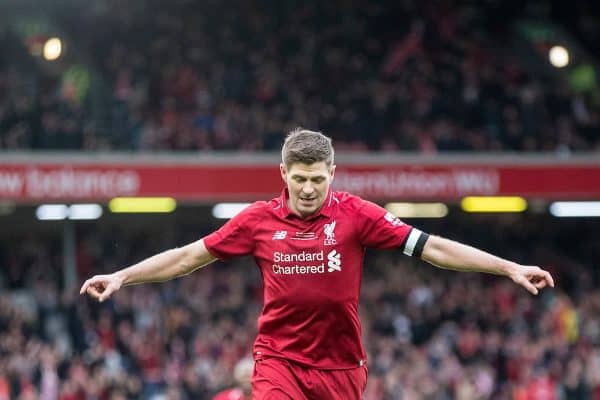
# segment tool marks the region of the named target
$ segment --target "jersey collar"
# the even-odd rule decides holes
[[[320,216],[323,216],[328,218],[332,217],[333,205],[338,202],[334,195],[334,191],[330,187],[326,196],[326,198],[323,204],[319,210],[305,219],[303,220],[309,220],[317,218]],[[288,208],[289,192],[287,188],[284,188],[280,197],[279,198],[280,209],[281,215],[285,218],[295,218],[302,219]]]

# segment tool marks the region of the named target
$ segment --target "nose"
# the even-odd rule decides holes
[[[303,193],[307,194],[311,194],[314,190],[313,186],[308,182],[304,184],[302,188]]]

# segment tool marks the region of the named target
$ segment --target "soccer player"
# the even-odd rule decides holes
[[[335,191],[330,187],[335,175],[334,152],[330,139],[323,134],[298,128],[290,133],[283,144],[280,171],[285,187],[281,195],[269,201],[255,202],[214,232],[193,243],[157,254],[134,265],[107,275],[93,276],[82,285],[81,291],[103,302],[123,286],[147,282],[165,281],[188,274],[217,260],[252,254],[260,269],[264,288],[264,306],[258,320],[258,333],[253,350],[255,365],[252,380],[252,399],[312,399],[360,399],[367,381],[366,357],[361,338],[361,327],[358,314],[359,289],[361,284],[363,259],[366,248],[398,248],[407,256],[418,257],[438,267],[460,271],[474,271],[504,275],[534,294],[546,286],[555,286],[550,273],[535,266],[521,265],[454,241],[425,233],[403,222],[379,206],[348,193]]]

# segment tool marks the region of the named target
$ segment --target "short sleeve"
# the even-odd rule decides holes
[[[264,202],[256,202],[246,208],[227,222],[220,228],[216,231],[208,235],[204,239],[204,243],[208,251],[214,256],[222,260],[224,260],[239,256],[244,256],[252,253],[254,249],[255,243],[253,232],[257,221],[262,212],[264,212]]]
[[[358,225],[361,244],[366,247],[383,249],[390,248],[399,248],[403,249],[409,235],[413,227],[405,223],[395,216],[383,208],[369,201],[361,200],[362,204],[358,211],[359,223]]]

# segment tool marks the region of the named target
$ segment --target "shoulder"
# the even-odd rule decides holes
[[[280,198],[276,198],[266,201],[256,201],[251,203],[241,210],[239,214],[243,214],[246,216],[255,215],[260,217],[264,217],[271,212],[278,210],[281,206]]]
[[[378,219],[388,214],[390,214],[383,207],[373,202],[347,192],[334,192],[334,194],[339,200],[339,204],[340,208],[344,214],[354,217],[372,219]]]
[[[249,205],[238,214],[239,215],[241,214],[246,219],[254,221],[261,221],[272,218],[278,214],[283,206],[281,198],[274,198],[267,201],[255,201]]]
[[[250,204],[241,210],[237,212],[237,214],[227,221],[223,226],[234,226],[239,227],[244,226],[252,228],[262,219],[264,219],[267,214],[269,209],[268,202],[264,201],[258,201]]]
[[[347,192],[339,191],[334,191],[332,194],[332,198],[339,203],[339,206],[342,210],[350,212],[357,211],[364,207],[369,202],[356,195]]]
[[[256,201],[247,206],[244,210],[245,212],[255,214],[263,214],[272,208],[272,203],[275,199],[268,201]]]

